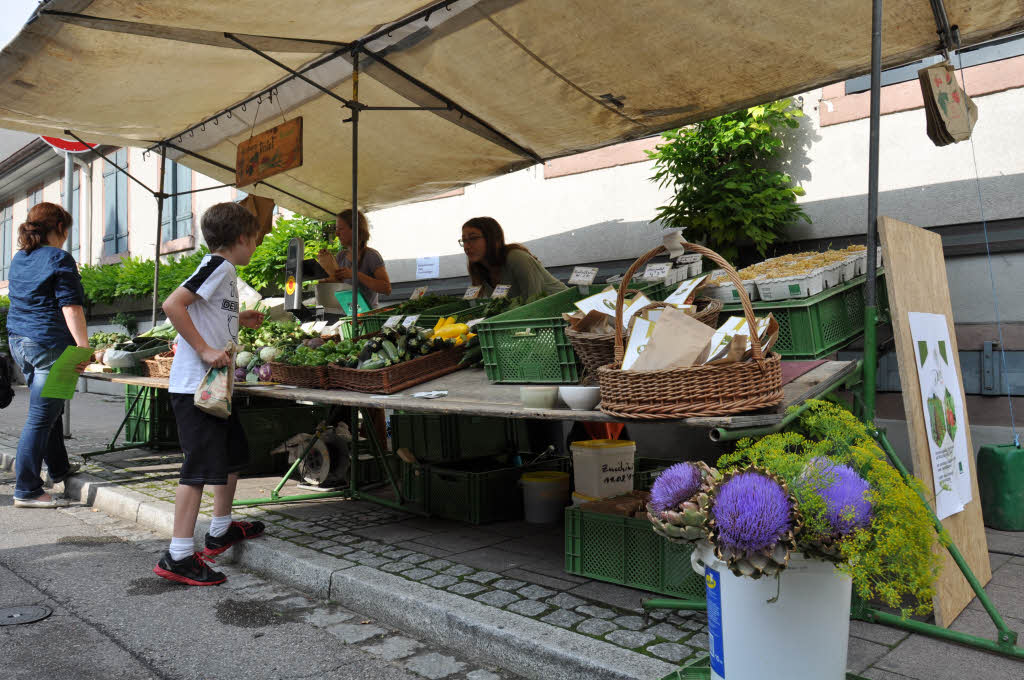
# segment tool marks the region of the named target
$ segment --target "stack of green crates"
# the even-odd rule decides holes
[[[393,450],[408,449],[419,462],[430,463],[448,462],[463,459],[488,457],[517,452],[528,447],[528,423],[524,420],[482,416],[411,414],[396,412],[390,418],[392,445]]]
[[[434,516],[478,525],[496,521],[522,519],[524,511],[522,491],[519,481],[524,472],[542,470],[568,471],[569,463],[568,458],[556,458],[526,466],[515,466],[501,460],[492,458],[437,465],[403,463],[402,480],[403,495],[407,500]]]
[[[580,363],[565,332],[567,325],[561,314],[576,311],[575,302],[605,290],[606,284],[571,288],[488,319],[476,326],[482,351],[485,371],[488,379],[497,383],[543,383],[570,384],[579,382],[581,372]],[[660,283],[636,283],[630,287],[642,291],[649,298],[656,301],[664,300],[671,291]]]
[[[179,445],[176,423],[170,403],[169,393],[165,390],[148,387],[141,387],[129,384],[125,386],[125,410],[127,417],[124,430],[125,444],[173,448]],[[135,397],[141,393],[137,401]]]
[[[779,325],[779,336],[772,350],[787,360],[808,360],[822,358],[842,348],[864,333],[865,318],[864,293],[866,274],[810,297],[770,302],[753,302],[755,315],[762,316],[772,313]],[[883,268],[878,270],[877,303],[880,320],[886,320],[888,313],[888,301]],[[720,318],[723,322],[727,316],[737,316],[742,314],[741,306],[727,303]]]
[[[705,598],[704,580],[691,568],[690,557],[693,545],[670,542],[654,532],[648,520],[589,511],[573,506],[565,509],[565,571],[572,574],[648,591],[691,600],[700,600]]]

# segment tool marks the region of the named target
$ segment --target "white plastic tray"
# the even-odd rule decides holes
[[[802,275],[777,278],[767,278],[757,280],[757,288],[761,299],[767,301],[809,297],[824,291],[824,269],[816,269],[809,273]]]

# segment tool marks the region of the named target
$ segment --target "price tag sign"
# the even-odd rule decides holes
[[[412,327],[416,323],[420,316],[419,314],[412,315],[406,316],[402,323],[402,327],[408,328]]]
[[[464,294],[463,299],[468,300],[476,299],[480,294],[483,286],[469,286],[466,290]]]
[[[506,298],[511,287],[511,285],[509,284],[500,284],[495,287],[492,293],[491,298]]]
[[[383,327],[388,328],[392,328],[397,327],[400,322],[402,321],[403,317],[402,315],[395,315],[389,317],[383,325]]]
[[[672,269],[672,263],[652,263],[647,265],[644,273],[643,278],[647,280],[652,280],[665,278]]]
[[[588,285],[592,284],[596,277],[598,272],[598,267],[575,266],[568,282],[571,285]]]
[[[415,300],[420,298],[428,291],[428,286],[421,286],[414,289],[410,297],[410,300]]]
[[[475,327],[475,326],[486,319],[482,318],[477,318],[479,319],[474,319],[467,322],[467,327],[471,329]]]

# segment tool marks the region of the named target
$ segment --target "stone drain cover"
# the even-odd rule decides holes
[[[0,608],[0,626],[11,625],[29,624],[44,619],[49,616],[52,612],[48,607],[36,605],[25,605],[13,607]]]

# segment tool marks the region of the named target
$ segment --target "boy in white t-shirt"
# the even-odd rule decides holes
[[[234,522],[231,518],[231,508],[239,473],[248,463],[248,443],[235,411],[228,419],[219,418],[194,407],[194,393],[209,368],[228,366],[232,360],[225,350],[229,342],[237,342],[239,324],[254,329],[262,325],[263,315],[253,310],[239,311],[236,266],[247,265],[257,245],[259,227],[255,218],[247,209],[236,203],[220,203],[209,208],[202,217],[201,230],[211,253],[203,258],[196,271],[163,302],[162,309],[179,334],[169,382],[170,397],[185,458],[176,495],[173,534],[170,546],[153,571],[164,578],[189,585],[213,585],[225,582],[226,576],[208,567],[207,561],[239,541],[261,535],[265,526],[259,522]],[[213,518],[202,552],[195,551],[193,537],[204,488],[207,484],[214,486]]]

